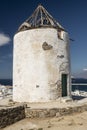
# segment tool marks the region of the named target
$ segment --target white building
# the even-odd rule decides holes
[[[39,5],[32,15],[20,26],[17,33],[15,34],[14,39],[14,48],[13,69],[13,100],[19,102],[46,102],[55,100],[59,98],[60,97],[66,97],[64,96],[70,97],[71,95],[71,85],[70,64],[69,43],[69,38],[68,34],[62,26],[47,12],[43,6]]]

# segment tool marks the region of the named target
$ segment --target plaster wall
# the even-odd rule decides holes
[[[68,34],[65,32],[63,32],[63,40],[59,39],[58,36],[58,32],[56,29],[52,28],[43,28],[39,29],[33,29],[17,33],[14,37],[14,49],[13,68],[13,97],[14,101],[23,102],[47,102],[52,100],[56,100],[57,98],[61,97],[61,74],[64,73],[68,74],[68,76],[67,83],[68,81],[67,88],[67,92],[69,97],[70,95],[70,66],[69,47],[69,41]]]

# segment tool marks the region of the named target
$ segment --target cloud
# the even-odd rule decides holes
[[[87,71],[87,68],[84,68],[83,71]]]
[[[9,36],[3,33],[0,33],[0,46],[2,46],[8,44],[11,40]]]

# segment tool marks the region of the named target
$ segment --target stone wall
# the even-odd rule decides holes
[[[87,111],[87,103],[86,105],[78,106],[71,107],[61,108],[55,108],[47,109],[49,108],[45,109],[34,109],[26,108],[26,117],[31,118],[41,118],[54,117],[58,117],[67,115],[76,113],[80,113],[86,111]]]
[[[79,113],[86,111],[87,111],[87,104],[83,104],[85,105],[72,106],[64,108],[48,108],[38,109],[40,108],[36,109],[32,109],[28,107],[23,105],[11,107],[9,108],[4,108],[0,109],[0,128],[3,128],[14,123],[15,123],[20,120],[26,118],[24,117],[29,118],[43,118],[54,117],[58,117],[72,114]]]
[[[1,109],[0,112],[0,128],[2,128],[12,124],[24,118],[25,118],[25,110],[24,106],[14,106],[16,107],[5,108]]]

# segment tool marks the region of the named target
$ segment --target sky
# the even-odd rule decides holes
[[[31,15],[38,5],[38,4],[42,4],[53,17],[68,31],[70,38],[74,40],[73,43],[71,40],[70,47],[71,61],[71,65],[72,75],[75,76],[83,76],[87,77],[87,0],[0,0],[0,79],[6,79],[12,78],[13,54],[13,38],[19,26]]]

